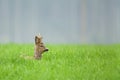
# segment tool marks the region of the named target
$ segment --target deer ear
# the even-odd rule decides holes
[[[35,36],[35,40],[36,39],[39,37]]]
[[[35,42],[36,42],[38,37],[36,35],[35,38]]]
[[[41,40],[43,38],[39,32],[38,36]]]

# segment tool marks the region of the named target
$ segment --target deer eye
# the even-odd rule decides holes
[[[44,47],[42,45],[39,47]]]
[[[39,43],[42,44],[44,43]]]

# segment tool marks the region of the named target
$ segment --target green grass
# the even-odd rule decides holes
[[[120,45],[107,45],[109,46],[103,45],[69,45],[54,45],[50,44],[46,45],[49,49],[49,51],[43,54],[42,60],[26,60],[22,58],[18,57],[22,54],[24,54],[32,56],[34,52],[34,45],[30,44],[1,44],[0,47],[0,80],[119,80],[120,78]]]

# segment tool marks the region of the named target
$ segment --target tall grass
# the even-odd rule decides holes
[[[34,60],[28,59],[26,60],[22,58],[20,58],[20,55],[23,54],[33,56],[34,50],[34,45],[30,44],[1,44],[0,47],[0,80],[119,80],[120,78],[120,45],[111,45],[107,46],[99,45],[54,45],[50,44],[46,45],[49,49],[49,51],[43,54],[43,56],[41,60]]]

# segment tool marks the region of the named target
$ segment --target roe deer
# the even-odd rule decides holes
[[[49,50],[47,49],[42,41],[42,36],[41,35],[37,35],[36,37],[35,35],[35,44],[34,57],[36,59],[41,59],[43,53]]]
[[[37,59],[38,60],[42,58],[42,54],[47,51],[49,50],[47,49],[42,41],[42,37],[39,33],[39,35],[35,36],[35,45],[34,52],[34,56],[33,56],[20,55],[20,57],[23,57],[25,59]]]

